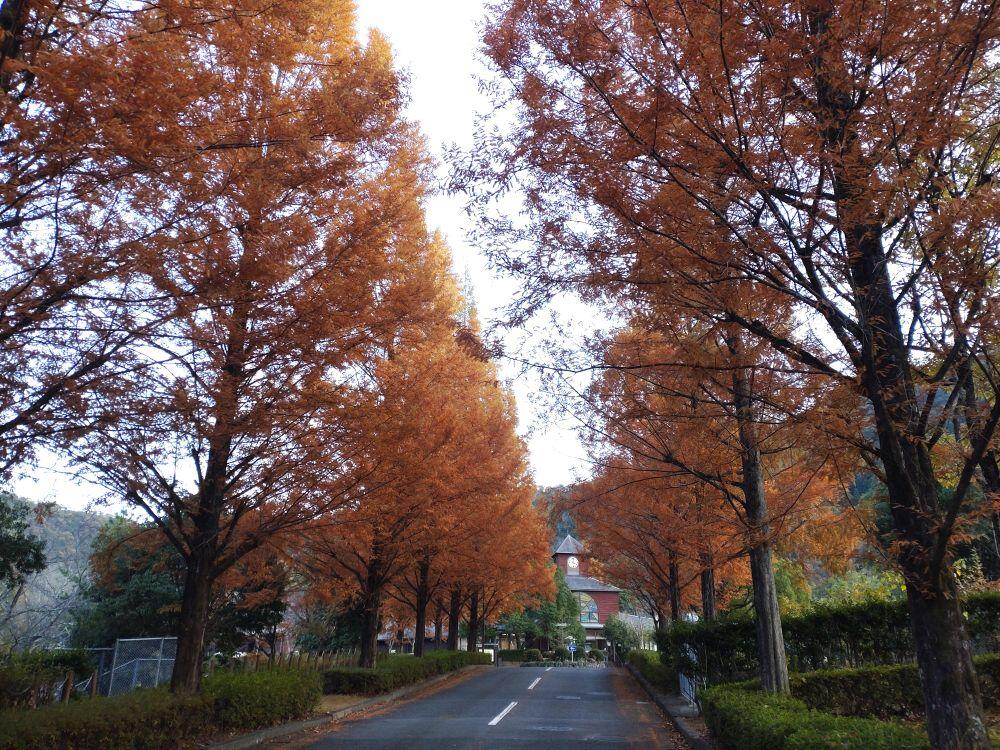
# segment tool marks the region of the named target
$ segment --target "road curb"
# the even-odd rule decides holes
[[[261,744],[261,743],[329,723],[359,712],[406,697],[423,689],[448,680],[468,671],[480,668],[484,665],[469,665],[460,669],[430,678],[424,681],[410,685],[388,693],[372,697],[346,707],[308,719],[287,723],[253,732],[221,742],[204,746],[204,750],[241,750]]]
[[[666,714],[672,723],[694,750],[713,750],[710,744],[702,737],[686,722],[685,718],[672,709],[655,688],[630,664],[625,664],[627,670],[643,688],[656,705]]]

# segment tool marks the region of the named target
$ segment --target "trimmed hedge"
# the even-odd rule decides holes
[[[519,662],[539,661],[543,660],[543,654],[538,648],[522,649],[500,650],[499,657],[502,661],[514,663]]]
[[[209,735],[214,727],[213,705],[203,695],[174,695],[162,689],[136,691],[127,695],[110,698],[101,697],[62,705],[52,705],[32,710],[13,710],[0,714],[0,750],[166,750],[193,746],[197,738]]]
[[[926,735],[916,729],[871,719],[841,717],[808,709],[803,701],[787,696],[778,696],[748,689],[743,686],[721,686],[703,691],[699,697],[707,724],[724,750],[929,750],[930,746]]]
[[[293,670],[274,670],[254,673],[217,673],[205,679],[203,692],[195,695],[174,695],[163,688],[140,690],[122,696],[97,698],[47,706],[33,710],[13,710],[0,713],[0,750],[172,750],[195,746],[219,729],[254,729],[306,715],[314,708],[319,699],[319,673]]]
[[[216,725],[224,729],[254,729],[268,726],[308,715],[318,703],[321,693],[321,680],[318,672],[280,669],[247,673],[218,672],[205,679],[202,695],[213,704]]]
[[[806,615],[782,617],[786,653],[791,671],[807,671],[837,667],[857,667],[880,664],[896,664],[914,661],[915,654],[905,602],[875,602],[866,604],[838,606],[818,606]],[[757,673],[756,623],[748,617],[698,623],[678,622],[658,636],[660,650],[668,652],[685,673],[705,679],[711,685],[750,678]],[[962,602],[969,636],[979,652],[1000,651],[1000,592],[985,592],[967,596]]]
[[[522,667],[536,668],[541,667],[562,667],[579,668],[588,666],[587,661],[583,659],[572,661],[560,661],[548,659],[544,659],[541,661],[533,661],[520,663]]]
[[[662,662],[663,652],[634,649],[627,654],[627,662],[644,676],[646,680],[656,687],[668,693],[676,693],[678,685],[676,672]]]
[[[527,651],[524,649],[505,649],[498,651],[498,658],[505,662],[520,662],[527,661]]]
[[[905,750],[930,747],[926,735],[914,728],[888,722],[893,719],[913,720],[923,716],[923,702],[916,665],[898,665],[847,669],[826,670],[790,674],[792,697],[760,693],[758,680],[720,686],[698,693],[707,723],[725,748],[774,748],[778,750],[857,750],[898,748]],[[984,704],[988,708],[1000,706],[1000,653],[975,658]]]
[[[807,673],[793,673],[790,677],[791,693],[810,708],[845,716],[871,717],[885,720],[898,719],[917,719],[924,715],[923,698],[916,665],[897,665],[854,669],[821,670]],[[1000,653],[975,658],[975,667],[979,679],[984,706],[989,707],[1000,706]]]
[[[440,650],[431,652],[421,657],[405,655],[391,655],[386,657],[372,669],[357,667],[340,667],[324,671],[322,678],[322,689],[325,694],[347,694],[374,695],[392,691],[427,678],[455,670],[465,666],[492,663],[488,653]]]

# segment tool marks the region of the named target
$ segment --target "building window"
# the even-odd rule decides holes
[[[580,608],[580,619],[581,623],[599,623],[598,608],[596,603],[591,596],[585,593],[578,593],[577,596]]]

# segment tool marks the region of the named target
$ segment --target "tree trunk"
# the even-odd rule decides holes
[[[366,668],[373,668],[376,662],[380,621],[381,600],[383,583],[380,557],[376,554],[370,559],[365,579],[365,589],[362,593],[361,604],[362,615],[359,666]]]
[[[742,484],[747,521],[749,525],[750,555],[754,607],[761,684],[766,691],[788,693],[790,688],[780,615],[778,605],[769,537],[770,531],[760,451],[757,439],[748,375],[745,370],[735,370],[734,375],[734,396],[741,446]]]
[[[361,639],[359,661],[359,666],[365,668],[374,668],[376,659],[379,629],[380,607],[377,597],[366,596],[362,607],[361,630]]]
[[[979,404],[975,391],[975,383],[967,358],[962,375],[965,382],[965,411],[966,421],[970,428],[970,439],[974,441],[982,437],[982,431],[978,425],[981,420],[978,413]],[[996,451],[990,449],[985,452],[979,463],[982,491],[987,498],[996,497],[1000,492],[1000,467]],[[994,510],[991,515],[991,522],[995,555],[1000,559],[1000,511]]]
[[[952,570],[946,556],[935,558],[942,541],[937,515],[941,509],[939,490],[928,447],[921,436],[910,434],[909,426],[917,424],[917,403],[893,291],[887,275],[881,243],[881,227],[873,224],[854,228],[848,246],[852,279],[859,290],[861,323],[868,335],[864,336],[862,382],[872,406],[892,518],[899,542],[896,555],[904,574],[911,627],[915,643],[929,737],[936,750],[985,750],[990,746],[982,716],[982,704]],[[842,178],[834,187],[847,203],[852,202],[850,186]]]
[[[671,617],[672,621],[676,622],[680,620],[680,594],[679,573],[677,560],[675,552],[669,552],[669,568],[670,600]]]
[[[477,651],[477,643],[479,632],[480,621],[479,604],[479,594],[478,590],[474,590],[471,595],[469,609],[469,618],[468,623],[469,627],[469,631],[466,651],[473,652]]]
[[[936,507],[938,491],[926,446],[921,441],[908,441],[883,425],[879,432],[880,444],[893,446],[884,452],[885,474],[894,526],[901,540],[908,541],[897,553],[906,583],[908,612],[915,645],[929,738],[935,750],[988,750],[990,744],[983,719],[982,701],[953,571],[946,559],[936,571],[930,560],[939,533],[933,518],[922,509]]]
[[[213,554],[206,548],[190,557],[186,574],[177,635],[177,648],[171,680],[171,690],[175,692],[197,692],[200,686],[203,653],[209,616],[209,606],[212,588],[211,567]]]
[[[416,598],[415,627],[413,650],[414,656],[422,656],[424,652],[426,621],[426,613],[429,596],[429,572],[430,562],[424,557],[418,565],[418,580],[415,594]],[[435,638],[437,635],[437,630],[435,630]]]
[[[711,553],[702,553],[701,558],[702,570],[700,576],[702,611],[702,616],[705,621],[711,621],[715,619],[716,615],[716,601],[714,568]]]
[[[994,511],[992,515],[992,525],[994,546],[997,557],[1000,557],[1000,512]]]
[[[443,617],[444,615],[443,608],[440,601],[437,600],[434,625],[434,636],[435,648],[439,648],[441,643],[441,638],[443,626]]]
[[[447,641],[447,649],[453,651],[458,651],[458,644],[462,604],[461,587],[456,587],[451,590],[449,603],[448,622],[449,629]]]
[[[981,404],[976,394],[975,381],[972,373],[970,359],[967,353],[959,372],[963,385],[963,394],[965,418],[969,429],[969,442],[973,443],[983,438],[982,415],[980,411]],[[1000,492],[1000,467],[996,451],[988,448],[979,461],[980,483],[984,495],[988,498],[996,497]],[[1000,511],[994,510],[991,514],[991,523],[995,555],[1000,556]]]
[[[897,543],[895,549],[906,580],[908,608],[916,649],[929,737],[936,750],[986,750],[990,745],[983,721],[982,704],[957,595],[954,576],[945,554],[948,531],[941,529],[939,487],[924,434],[919,433],[920,413],[907,342],[903,335],[899,307],[883,245],[884,228],[881,217],[873,212],[868,177],[873,172],[860,142],[856,97],[845,86],[845,60],[821,42],[812,61],[817,104],[823,114],[825,147],[829,154],[836,210],[845,246],[846,267],[854,293],[859,327],[860,379],[872,409]],[[811,34],[826,35],[837,6],[830,0],[815,7],[808,20]]]
[[[0,10],[0,31],[2,35],[0,39],[0,70],[8,70],[7,61],[20,58],[22,40],[24,32],[25,17],[29,7],[27,0],[3,0]],[[10,92],[12,75],[8,72],[0,73],[0,87],[5,92]]]
[[[907,598],[910,617],[915,634],[919,631],[924,636],[916,640],[917,655],[931,746],[939,750],[962,750],[966,748],[990,748],[985,726],[981,718],[981,712],[971,713],[968,709],[969,705],[981,706],[981,696],[973,664],[971,645],[966,635],[957,587],[949,571],[949,595],[938,594],[932,598],[924,597],[915,585],[907,585]],[[971,700],[955,700],[964,695]]]

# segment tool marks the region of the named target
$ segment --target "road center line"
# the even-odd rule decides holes
[[[495,717],[489,722],[489,726],[495,726],[517,705],[517,701],[512,701],[502,712]]]
[[[542,677],[538,677],[529,685],[530,686],[526,689],[531,690],[540,682],[541,678]]]
[[[545,670],[546,672],[551,670],[554,668],[550,666],[551,667],[546,668]]]

